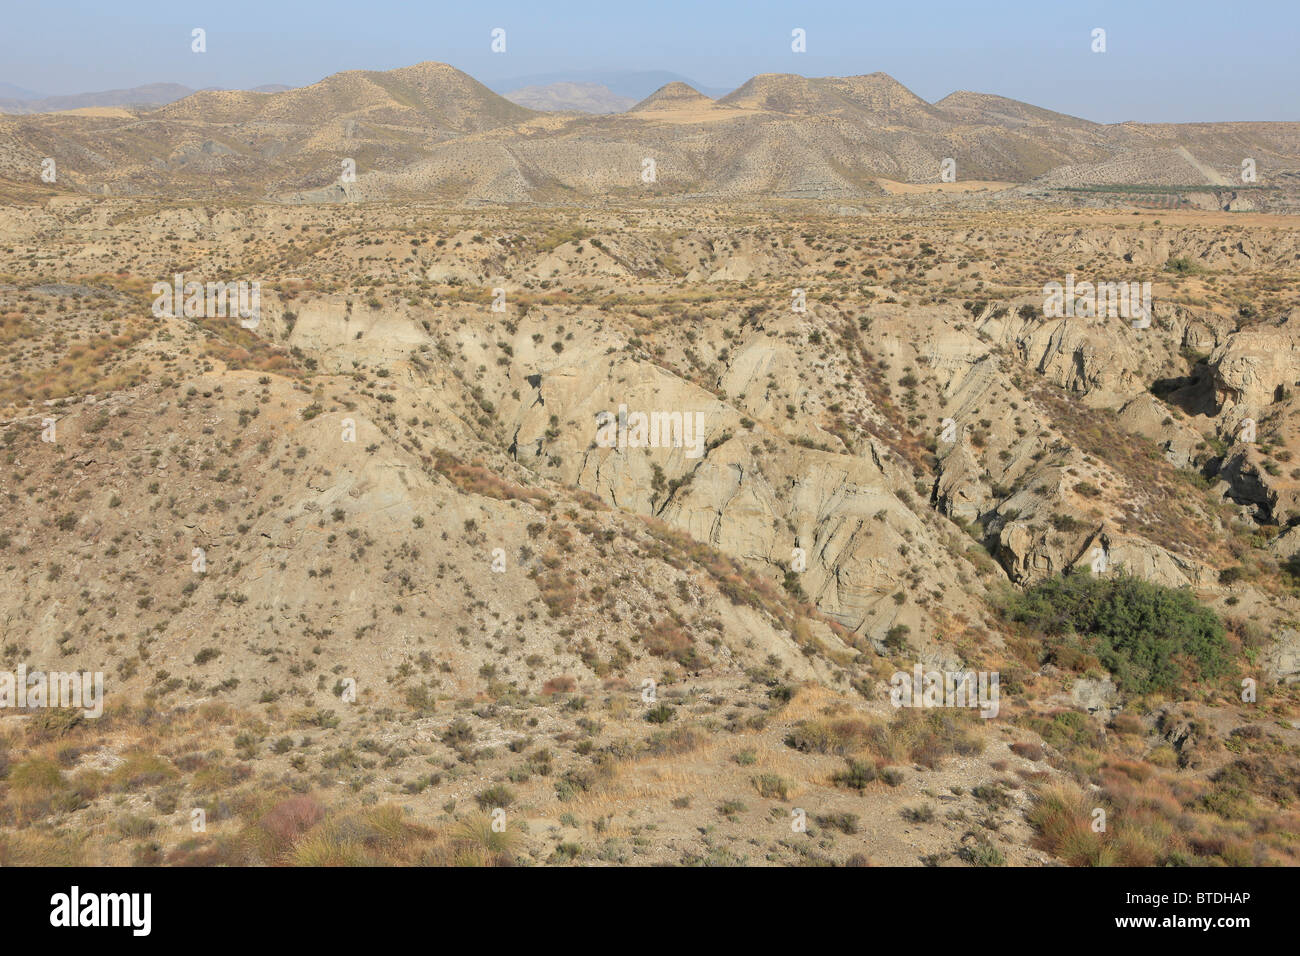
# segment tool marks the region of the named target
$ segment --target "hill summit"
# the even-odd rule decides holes
[[[627,112],[648,112],[708,108],[716,105],[716,101],[706,96],[688,84],[676,80],[663,86],[647,97],[630,108]]]

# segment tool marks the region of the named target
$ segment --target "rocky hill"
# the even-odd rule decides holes
[[[792,74],[760,74],[716,102],[679,83],[670,84],[625,112],[537,113],[493,92],[446,64],[424,63],[386,72],[346,72],[307,87],[274,93],[203,91],[155,110],[92,115],[36,115],[0,120],[0,177],[18,184],[39,183],[44,158],[56,159],[60,187],[85,194],[176,197],[225,196],[311,203],[403,198],[479,203],[566,202],[576,197],[619,201],[640,196],[728,199],[739,197],[858,199],[880,194],[879,179],[908,184],[941,183],[943,161],[951,158],[958,182],[1035,183],[1044,197],[1063,185],[1119,184],[1200,185],[1240,184],[1243,159],[1254,160],[1261,185],[1289,185],[1300,172],[1300,125],[1287,123],[1104,126],[995,96],[957,92],[931,105],[882,72],[853,77],[807,78]],[[655,162],[654,178],[643,178],[647,159]],[[530,100],[553,111],[559,100]]]
[[[770,864],[1295,863],[1290,824],[1300,732],[1300,470],[1294,457],[1300,365],[1297,232],[1286,218],[1191,211],[1115,213],[915,194],[828,203],[661,203],[505,210],[405,202],[311,204],[105,199],[32,188],[0,208],[0,454],[0,618],[4,667],[104,673],[105,716],[42,710],[0,713],[0,862],[188,863],[528,862]],[[998,712],[893,707],[891,677],[915,669],[1002,675]],[[1151,322],[1046,313],[1043,286],[1075,280],[1151,282]],[[401,81],[344,74],[356,117],[426,112],[464,124],[422,69]],[[153,308],[176,274],[202,282],[259,281],[258,321]],[[621,408],[692,422],[692,441],[604,442],[600,422]],[[799,96],[870,99],[934,117],[881,79],[795,86]],[[515,155],[518,189],[537,185],[533,155],[504,126],[444,142]],[[759,143],[773,110],[735,102],[716,105]],[[799,182],[796,172],[735,162],[732,181]],[[1118,643],[1099,606],[1136,609]],[[1105,835],[1088,826],[1097,804],[1115,821]],[[594,140],[623,120],[585,119]],[[334,85],[299,101],[327,110]],[[745,96],[787,96],[767,80]],[[263,101],[263,123],[289,122]]]

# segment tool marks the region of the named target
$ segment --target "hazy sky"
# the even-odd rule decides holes
[[[391,69],[425,60],[446,61],[488,84],[527,74],[605,70],[669,70],[708,86],[733,88],[757,72],[793,72],[814,76],[887,72],[930,102],[960,88],[995,93],[1097,121],[1300,120],[1300,0],[1095,0],[968,0],[828,0],[717,2],[706,0],[528,0],[524,2],[413,0],[231,0],[192,3],[127,0],[50,4],[9,0],[0,41],[0,81],[53,95],[167,82],[236,89],[270,83],[305,85],[344,69]],[[207,53],[191,53],[191,29],[207,30]],[[1093,53],[1091,34],[1096,26],[1107,30],[1107,53]],[[490,31],[505,28],[507,53],[490,52]],[[806,30],[808,52],[791,52],[791,29]]]

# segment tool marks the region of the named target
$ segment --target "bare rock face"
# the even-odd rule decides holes
[[[1157,727],[1165,739],[1174,749],[1178,755],[1179,765],[1186,768],[1196,768],[1202,764],[1204,757],[1200,746],[1207,732],[1203,723],[1188,715],[1166,709],[1158,718]]]
[[[1222,404],[1242,404],[1261,410],[1282,399],[1286,391],[1300,384],[1300,317],[1294,311],[1280,325],[1250,328],[1237,333],[1215,351],[1211,358],[1216,392]]]
[[[996,555],[1012,580],[1018,583],[1031,584],[1071,569],[1085,570],[1095,574],[1125,573],[1158,584],[1175,588],[1188,586],[1211,587],[1218,583],[1214,572],[1200,563],[1171,552],[1141,537],[1120,533],[1105,525],[1078,545],[1047,529],[1036,529],[1026,522],[1014,521],[1005,525],[999,533]]]
[[[800,588],[823,613],[854,631],[877,637],[899,622],[920,633],[936,618],[916,605],[957,584],[963,567],[935,537],[940,532],[901,501],[895,491],[908,481],[883,446],[871,440],[853,456],[773,440],[770,430],[744,425],[738,412],[711,393],[651,365],[606,357],[609,339],[598,337],[566,348],[563,359],[528,382],[533,397],[522,396],[513,429],[515,458],[539,468],[554,460],[559,477],[617,507],[658,518],[729,555],[782,575],[798,563]],[[604,447],[595,440],[599,413],[616,414],[620,405],[630,414],[654,410],[700,416],[695,449],[663,441],[659,447]],[[740,390],[760,374],[772,374],[779,388],[796,388],[801,374],[780,345],[749,348],[730,380]],[[805,443],[838,441],[829,433],[803,422],[793,427]],[[912,596],[903,603],[894,598],[900,592]]]
[[[955,519],[968,522],[974,521],[989,508],[990,502],[987,489],[979,479],[980,467],[978,462],[964,443],[943,459],[943,470],[937,483],[935,492],[936,502],[942,512]]]
[[[1017,342],[1024,360],[1050,381],[1071,391],[1086,393],[1099,392],[1115,396],[1128,396],[1144,390],[1145,384],[1137,374],[1141,362],[1133,346],[1121,339],[1123,320],[1085,320],[1061,319],[1035,326]]]
[[[1073,681],[1070,690],[1070,702],[1076,707],[1103,719],[1108,719],[1122,707],[1118,688],[1111,679],[1097,679],[1081,678]]]
[[[288,310],[294,312],[293,323],[286,322],[284,304],[273,296],[264,302],[263,310],[273,333],[277,330],[288,345],[320,355],[320,363],[331,370],[348,367],[344,355],[365,354],[377,360],[392,359],[408,354],[411,348],[428,339],[407,310],[374,310],[357,301],[350,301],[341,296],[321,297]]]
[[[1277,639],[1266,648],[1261,659],[1265,675],[1268,679],[1290,684],[1300,682],[1300,632],[1293,628],[1284,628],[1278,632]]]
[[[1126,429],[1150,439],[1160,447],[1166,461],[1178,468],[1189,468],[1193,463],[1197,446],[1203,441],[1202,435],[1189,425],[1171,418],[1169,407],[1151,394],[1143,393],[1122,407],[1119,413],[1119,420]]]
[[[1018,583],[1031,583],[1044,579],[1062,571],[1067,565],[1062,556],[1046,546],[1048,534],[1045,530],[1036,532],[1025,522],[1011,522],[1004,526],[999,534],[997,556],[1011,579]]]
[[[1278,499],[1277,492],[1270,487],[1267,475],[1250,456],[1244,448],[1239,448],[1230,455],[1220,468],[1218,477],[1227,484],[1228,492],[1234,502],[1253,508],[1260,517],[1266,518],[1274,514]]]
[[[1085,546],[1085,553],[1077,564],[1100,567],[1103,573],[1126,573],[1147,581],[1169,587],[1212,586],[1217,582],[1212,572],[1201,564],[1172,553],[1157,545],[1138,537],[1106,531],[1098,534]]]
[[[1290,527],[1274,538],[1269,549],[1278,560],[1286,560],[1300,554],[1300,525]]]

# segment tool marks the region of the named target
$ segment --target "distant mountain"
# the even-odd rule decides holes
[[[22,100],[39,99],[45,95],[11,84],[0,82],[0,100]]]
[[[699,109],[705,109],[716,106],[716,102],[688,84],[681,82],[672,82],[662,87],[632,107],[630,111],[639,113]]]
[[[427,62],[385,72],[353,71],[334,74],[313,85],[270,94],[241,91],[202,91],[158,110],[159,118],[229,123],[287,123],[297,125],[324,123],[341,120],[364,121],[393,126],[430,125],[446,134],[476,132],[521,122],[533,115],[531,111],[506,100],[466,74],[446,64]]]
[[[594,83],[605,87],[615,95],[628,98],[633,102],[643,99],[659,88],[674,82],[685,83],[711,96],[721,96],[729,90],[705,87],[684,76],[668,71],[584,71],[586,72],[537,74],[512,78],[504,81],[489,84],[493,90],[503,93],[529,86],[545,86],[561,82],[580,83]]]
[[[504,94],[510,101],[527,108],[542,111],[573,111],[597,114],[603,114],[623,112],[635,103],[634,98],[617,95],[606,87],[596,83],[557,82],[548,85],[523,87]]]
[[[1046,123],[1077,127],[1095,127],[1099,125],[1086,120],[1037,107],[1001,96],[963,91],[957,91],[935,103],[935,107],[967,122],[1014,127]]]
[[[718,101],[710,99],[688,83],[670,83],[661,87],[629,109],[628,113],[657,113],[687,111],[694,109],[710,109],[718,107]]]
[[[0,113],[17,114],[54,112],[93,107],[115,107],[148,108],[166,105],[193,94],[196,90],[180,84],[166,83],[149,84],[133,88],[55,96],[32,93],[15,86],[0,83]],[[282,84],[268,84],[252,88],[251,92],[274,93],[287,91],[293,88]]]
[[[887,74],[813,78],[792,74],[761,74],[716,100],[678,79],[657,85],[624,112],[578,114],[577,110],[610,109],[617,89],[572,81],[522,97],[538,109],[514,102],[446,63],[422,63],[388,72],[354,71],[335,74],[309,86],[276,92],[203,90],[157,108],[120,113],[8,116],[0,120],[0,178],[37,183],[42,157],[59,157],[59,187],[110,195],[240,195],[303,203],[424,197],[455,203],[552,202],[583,196],[619,199],[652,194],[730,199],[747,197],[852,199],[882,194],[896,184],[938,184],[944,160],[953,159],[958,180],[1031,185],[1036,188],[1114,183],[1221,184],[1239,179],[1241,156],[1251,156],[1274,182],[1300,170],[1300,123],[1097,124],[1001,97],[962,91],[930,104]],[[656,160],[653,184],[641,179],[646,157]],[[341,171],[354,167],[357,177],[341,180]]]
[[[179,84],[167,83],[158,83],[131,88],[88,93],[20,99],[12,98],[0,99],[0,112],[15,114],[52,112],[93,107],[148,107],[164,105],[194,93],[193,89]]]
[[[848,113],[868,120],[874,125],[903,125],[917,129],[936,129],[951,123],[940,110],[926,102],[896,80],[884,73],[850,77],[806,78],[796,74],[759,74],[717,102],[722,105],[790,114],[827,116]]]

